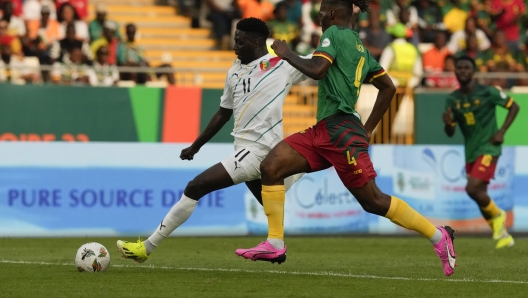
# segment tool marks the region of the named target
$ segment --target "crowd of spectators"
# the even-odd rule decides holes
[[[108,13],[106,6],[100,5],[96,6],[96,19],[88,20],[88,4],[86,0],[0,0],[0,82],[9,81],[13,83],[38,83],[47,82],[68,85],[112,86],[123,80],[143,83],[160,76],[153,73],[119,73],[117,66],[150,66],[145,58],[143,49],[135,42],[136,26],[131,23],[124,26],[127,38],[122,38],[120,24],[106,17]],[[175,84],[174,74],[166,74],[168,84]],[[171,67],[168,63],[159,67]],[[44,66],[41,72],[39,66]]]
[[[457,83],[453,76],[445,73],[452,73],[454,57],[467,55],[475,59],[480,72],[524,73],[528,67],[528,19],[525,0],[371,0],[371,13],[360,13],[355,27],[366,46],[399,86],[412,87],[423,85],[430,87],[456,87]],[[95,19],[88,20],[88,0],[0,0],[0,80],[31,83],[42,82],[54,82],[58,84],[78,84],[113,85],[119,80],[128,80],[144,83],[156,77],[155,73],[118,73],[116,66],[149,66],[142,49],[136,42],[136,26],[132,24],[121,25],[107,17],[107,9],[103,6],[97,6]],[[284,39],[300,56],[312,53],[317,46],[322,33],[319,24],[319,11],[322,0],[177,0],[179,14],[192,17],[196,8],[205,13],[205,19],[212,23],[211,32],[217,42],[216,49],[229,50],[232,46],[233,26],[238,19],[249,17],[257,17],[267,22],[270,29],[270,39]],[[506,88],[516,85],[528,85],[528,80],[497,77],[489,82]],[[39,65],[49,65],[50,71],[36,72],[30,66]],[[174,84],[174,75],[167,75],[167,82]],[[158,67],[171,68],[170,63]]]
[[[430,87],[455,87],[457,83],[455,79],[440,73],[452,70],[454,58],[461,55],[467,55],[476,59],[480,72],[524,72],[527,66],[528,56],[528,16],[526,16],[526,0],[371,0],[371,13],[361,13],[357,19],[356,29],[360,37],[373,56],[389,71],[400,86],[417,85],[423,84]],[[214,35],[218,41],[218,48],[225,50],[229,48],[229,40],[232,29],[233,20],[246,17],[258,17],[267,22],[271,32],[270,39],[285,39],[299,54],[304,55],[313,51],[322,33],[319,26],[318,13],[322,0],[206,0],[207,19],[213,23]],[[528,80],[498,79],[490,82],[505,87],[526,84]]]

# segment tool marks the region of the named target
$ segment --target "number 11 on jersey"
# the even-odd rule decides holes
[[[247,91],[248,94],[250,91],[250,82],[251,78],[248,78],[247,83],[247,90],[246,87],[246,79],[243,80],[243,87],[244,93],[245,95]]]

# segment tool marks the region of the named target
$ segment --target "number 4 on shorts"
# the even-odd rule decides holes
[[[347,156],[348,164],[354,164],[352,165],[357,166],[357,164],[356,160],[354,156],[351,157],[350,155],[350,151],[347,151]]]

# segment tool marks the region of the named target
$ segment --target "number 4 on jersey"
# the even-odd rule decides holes
[[[247,90],[246,87],[246,79],[243,80],[243,87],[244,93],[245,95],[247,91],[248,94],[250,91],[250,82],[251,78],[248,78],[247,83]]]

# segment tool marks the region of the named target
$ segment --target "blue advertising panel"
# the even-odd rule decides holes
[[[205,145],[192,162],[179,160],[179,153],[187,144],[110,143],[1,143],[0,150],[0,236],[106,236],[119,235],[142,236],[149,235],[180,197],[187,183],[202,171],[218,162],[232,152],[233,146],[229,144]],[[464,155],[462,146],[380,146],[371,147],[371,155],[377,175],[376,182],[382,191],[399,197],[436,224],[450,224],[460,231],[475,232],[489,232],[486,222],[481,218],[478,207],[465,193]],[[384,218],[366,213],[357,201],[341,183],[334,168],[305,175],[287,192],[285,207],[285,230],[287,234],[400,233],[408,232]],[[214,192],[202,198],[190,219],[175,231],[173,235],[232,235],[265,234],[267,230],[267,219],[262,208],[243,184],[242,184]],[[489,193],[499,206],[508,212],[508,225],[515,231],[528,231],[528,195],[525,190],[528,183],[528,160],[521,158],[528,155],[528,147],[505,147],[497,167],[496,176],[489,186]]]

